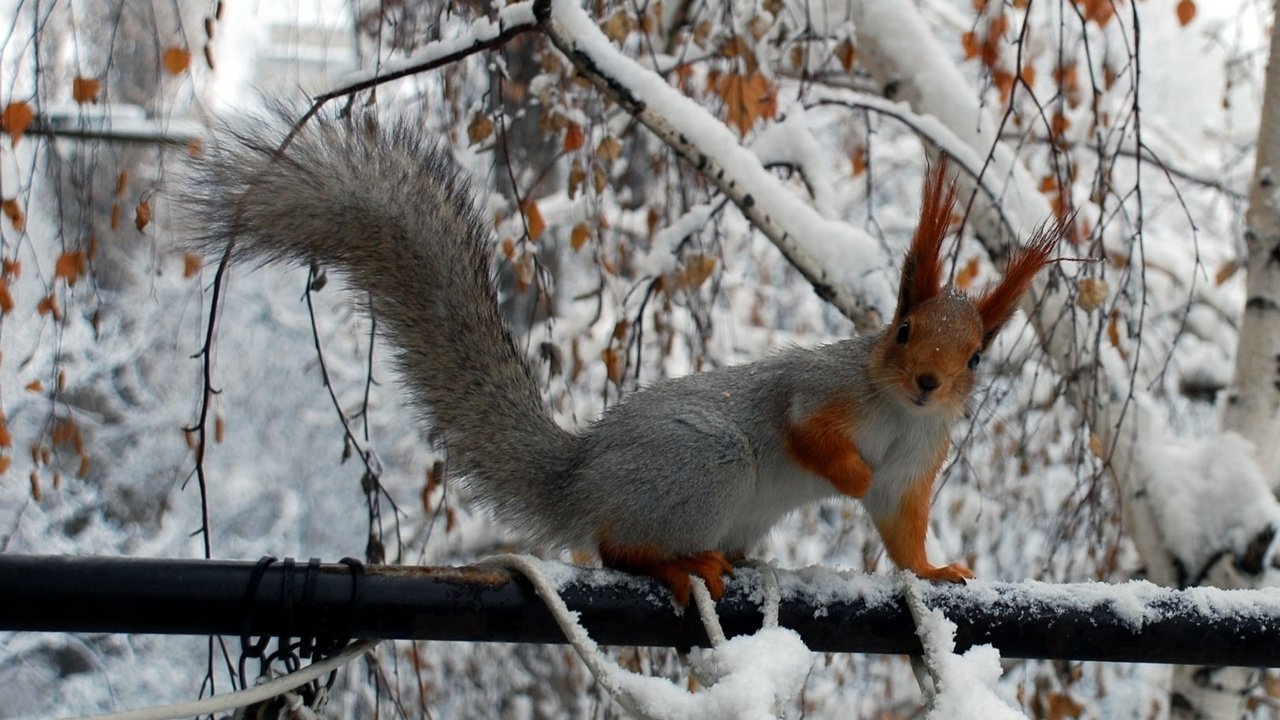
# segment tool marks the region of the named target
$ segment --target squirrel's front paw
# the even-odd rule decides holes
[[[921,579],[932,581],[958,583],[975,577],[972,571],[960,563],[953,563],[942,567],[927,566],[923,568],[912,570]]]

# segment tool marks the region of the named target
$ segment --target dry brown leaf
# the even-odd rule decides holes
[[[187,49],[172,47],[165,50],[162,57],[162,63],[166,71],[171,75],[177,75],[183,72],[190,66],[191,54]]]
[[[1115,14],[1115,9],[1114,0],[1085,0],[1085,19],[1095,21],[1099,27],[1105,27]]]
[[[516,247],[513,238],[504,238],[501,243],[501,249],[504,255],[509,261],[514,259]]]
[[[593,163],[592,168],[592,182],[594,191],[598,195],[602,195],[607,186],[608,176],[602,167],[597,163]]]
[[[1008,28],[1008,17],[1002,13],[991,18],[988,24],[988,38],[1003,38]]]
[[[847,38],[836,46],[835,50],[835,54],[845,72],[851,72],[856,61],[856,47],[850,39]]]
[[[680,273],[680,285],[688,290],[695,290],[703,284],[715,269],[716,263],[715,258],[700,253],[687,255],[684,261],[684,266]]]
[[[740,135],[745,135],[759,119],[772,119],[777,113],[777,91],[759,71],[746,75],[735,73],[727,73],[721,76],[716,84],[715,91],[721,97],[725,107],[725,121],[738,128]]]
[[[789,58],[793,72],[799,73],[805,64],[806,49],[802,44],[797,44],[792,46],[789,52]],[[684,89],[684,84],[682,81],[681,88]]]
[[[708,39],[709,39],[713,27],[710,21],[704,19],[700,21],[694,26],[693,35],[693,42],[700,48],[706,48]]]
[[[534,200],[529,199],[524,201],[520,206],[521,211],[524,215],[528,234],[531,241],[537,241],[545,231],[546,226],[537,204]]]
[[[9,283],[7,278],[0,278],[0,311],[7,314],[13,310],[15,304],[9,289]]]
[[[1220,286],[1226,282],[1238,272],[1240,268],[1240,264],[1236,262],[1228,262],[1221,267],[1215,274],[1215,284]]]
[[[1011,97],[1015,78],[1013,74],[1006,70],[1002,69],[997,69],[992,72],[992,81],[999,91],[1002,102],[1007,103]]]
[[[37,393],[43,392],[43,385],[42,381],[37,379],[25,385],[24,389],[30,392]]]
[[[1188,25],[1195,17],[1197,8],[1193,0],[1181,0],[1176,7],[1177,16],[1180,24],[1184,27]]]
[[[982,47],[982,43],[975,31],[970,30],[962,34],[961,43],[966,59],[972,59],[976,57],[980,54]]]
[[[467,133],[470,145],[474,145],[488,139],[492,135],[494,128],[494,123],[488,116],[482,113],[478,113],[467,126]]]
[[[1086,277],[1079,284],[1079,292],[1076,299],[1076,304],[1086,312],[1092,312],[1101,306],[1107,299],[1109,288],[1105,280],[1095,277]]]
[[[183,271],[183,277],[189,279],[196,276],[200,271],[203,265],[203,257],[195,254],[184,254],[183,259],[184,270]]]
[[[0,130],[10,135],[12,139],[12,146],[16,146],[23,134],[34,119],[35,114],[31,106],[25,102],[13,102],[6,106],[0,114]]]
[[[532,284],[535,273],[535,267],[533,253],[526,252],[521,254],[513,267],[517,284],[517,289],[521,292],[525,292]]]
[[[0,261],[0,275],[6,278],[17,278],[21,276],[22,268],[21,261],[14,259],[4,259]]]
[[[129,174],[127,170],[123,170],[118,174],[115,192],[116,196],[119,197],[123,195],[128,188],[129,178]]]
[[[580,251],[587,241],[589,236],[589,229],[585,223],[579,223],[572,228],[571,235],[571,246],[575,252]]]
[[[9,218],[15,230],[19,232],[23,231],[25,224],[25,216],[16,199],[5,199],[0,204],[4,215]]]
[[[979,275],[979,264],[976,257],[971,257],[969,260],[956,276],[955,285],[959,290],[968,290]]]
[[[622,354],[616,349],[612,347],[608,347],[601,353],[601,359],[605,364],[608,377],[611,382],[616,386],[620,386],[622,382],[623,376],[624,366]]]
[[[88,475],[90,467],[90,460],[88,456],[82,456],[81,461],[76,474],[77,478],[81,479],[85,479]]]
[[[571,165],[568,177],[568,195],[570,199],[574,199],[586,177],[585,169],[579,160],[575,159]]]
[[[563,145],[564,152],[572,152],[582,147],[585,143],[585,134],[581,125],[573,122],[569,122],[566,127]]]
[[[31,498],[37,502],[40,502],[42,498],[42,493],[38,475],[35,471],[31,471],[29,478],[31,490]]]
[[[1089,438],[1089,448],[1092,454],[1099,458],[1103,458],[1104,452],[1102,443],[1099,437],[1095,434],[1091,434]]]
[[[1050,129],[1051,135],[1056,139],[1060,141],[1062,136],[1071,126],[1070,120],[1062,112],[1055,112],[1051,118]]]
[[[1066,718],[1079,718],[1084,709],[1083,705],[1065,693],[1049,692],[1047,695],[1048,715],[1049,720],[1062,720]]]
[[[139,232],[143,232],[146,227],[150,222],[152,215],[151,209],[148,201],[144,199],[138,203],[135,212],[135,226]]]
[[[855,148],[851,158],[853,175],[856,177],[864,173],[868,166],[867,150],[865,146],[860,146]]]
[[[225,433],[225,422],[223,417],[220,413],[215,416],[214,429],[214,439],[216,444],[220,444],[223,442]]]
[[[1119,311],[1113,310],[1107,327],[1108,338],[1111,346],[1119,351],[1122,357],[1127,357],[1127,354],[1121,344],[1121,340],[1119,328]]]
[[[73,79],[73,99],[79,104],[96,103],[99,90],[100,90],[100,81],[93,78],[77,77]]]
[[[62,320],[62,313],[53,295],[48,295],[41,299],[37,306],[38,313],[42,316],[47,315],[51,315],[56,322]]]
[[[8,448],[12,447],[12,436],[7,426],[7,422],[0,422],[0,447]]]
[[[55,262],[55,278],[60,278],[66,281],[69,286],[74,286],[81,275],[87,271],[87,259],[82,251],[68,251],[61,254]]]
[[[119,203],[114,203],[110,212],[109,226],[111,230],[117,230],[121,221],[122,211]]]
[[[616,43],[622,43],[634,27],[634,22],[630,16],[624,10],[619,10],[612,15],[602,24],[601,28],[605,35]]]
[[[12,459],[7,456],[0,456],[0,474],[6,473],[11,465]]]
[[[598,157],[608,161],[612,161],[618,158],[621,152],[621,143],[617,138],[610,135],[603,138],[596,148],[595,152]]]

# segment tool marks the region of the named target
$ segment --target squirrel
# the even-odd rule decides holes
[[[875,333],[817,347],[784,349],[756,362],[661,380],[632,394],[574,433],[555,422],[532,370],[499,313],[493,277],[491,232],[458,165],[416,123],[319,115],[278,148],[286,132],[271,121],[220,128],[195,163],[182,198],[199,233],[187,245],[214,258],[228,250],[233,261],[317,263],[341,271],[352,288],[366,295],[413,403],[444,443],[453,472],[498,519],[536,541],[568,548],[595,548],[604,566],[656,578],[670,588],[676,603],[687,606],[694,574],[719,600],[734,566],[783,516],[804,505],[841,495],[862,501],[895,565],[928,580],[959,582],[974,576],[962,563],[934,566],[926,558],[925,541],[934,481],[950,449],[950,426],[966,412],[980,359],[1052,255],[1063,227],[1046,225],[1012,255],[1002,281],[974,298],[942,281],[941,245],[952,217],[957,191],[946,183],[945,160],[926,179],[919,222],[903,264],[893,321]]]

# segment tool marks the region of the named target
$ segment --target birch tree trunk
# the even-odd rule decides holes
[[[1234,380],[1222,420],[1222,429],[1237,433],[1254,444],[1257,461],[1273,493],[1280,494],[1280,355],[1280,25],[1273,20],[1253,175],[1246,218],[1246,301],[1239,336]],[[1175,668],[1171,702],[1171,718],[1237,717],[1243,713],[1245,696],[1256,681],[1256,672],[1242,668],[1181,667]],[[1209,578],[1208,582],[1229,586],[1233,578]],[[1273,4],[1273,18],[1280,16],[1280,0]]]
[[[1223,429],[1235,431],[1255,444],[1260,462],[1273,491],[1280,494],[1280,326],[1280,26],[1273,21],[1270,49],[1257,145],[1255,170],[1251,184],[1246,221],[1247,271],[1245,308],[1240,333],[1234,381],[1223,420]],[[1276,2],[1275,11],[1280,14],[1280,2]]]

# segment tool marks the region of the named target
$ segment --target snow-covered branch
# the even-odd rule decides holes
[[[421,73],[455,62],[475,53],[501,46],[515,36],[536,29],[532,1],[514,3],[499,10],[496,21],[485,18],[476,19],[466,35],[430,42],[407,58],[382,63],[372,68],[355,72],[343,80],[341,84],[315,97],[317,105],[401,78]]]
[[[726,125],[661,77],[615,49],[576,0],[536,0],[534,11],[551,41],[589,79],[692,165],[737,205],[741,212],[777,246],[791,264],[807,278],[817,293],[850,318],[861,332],[879,327],[893,296],[888,284],[888,260],[873,239],[845,223],[828,220],[794,194],[762,165],[758,157],[739,142]]]

